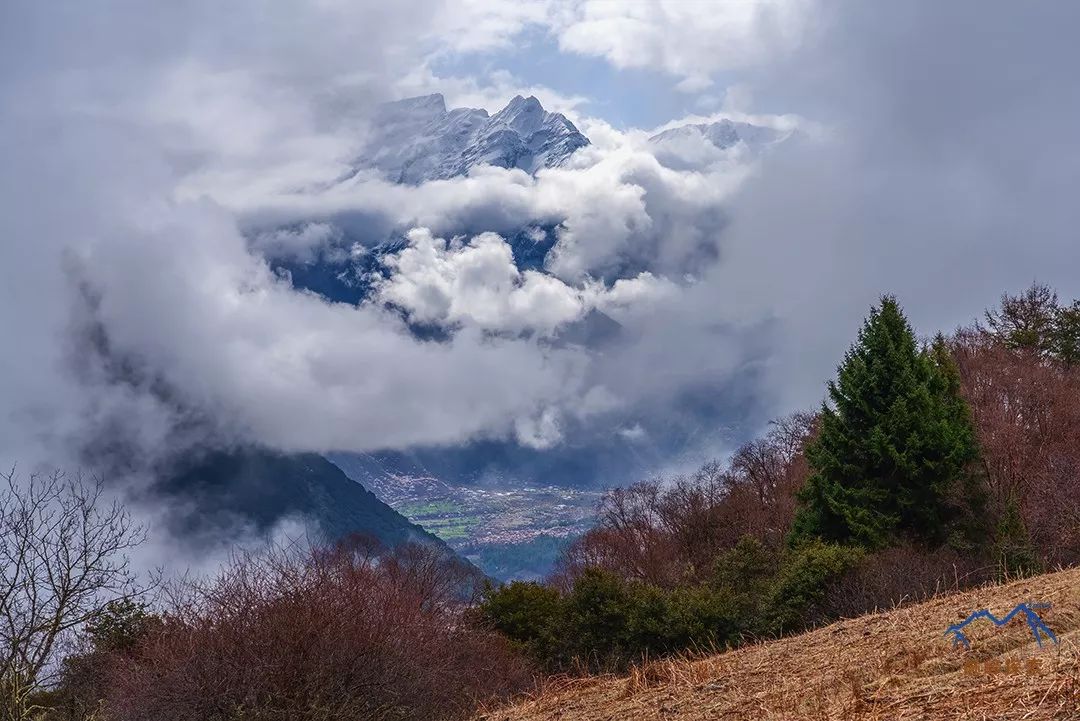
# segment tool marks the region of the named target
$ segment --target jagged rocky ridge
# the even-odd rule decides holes
[[[589,144],[589,140],[563,115],[546,111],[535,97],[515,96],[505,108],[493,115],[482,109],[460,108],[448,110],[441,93],[401,100],[383,105],[376,114],[364,149],[353,163],[354,170],[376,169],[393,182],[412,184],[464,175],[472,168],[483,165],[521,169],[529,173],[563,164],[576,150]]]

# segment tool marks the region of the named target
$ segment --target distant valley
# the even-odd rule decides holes
[[[361,483],[396,511],[444,541],[458,553],[490,575],[501,580],[542,578],[549,573],[558,554],[565,546],[591,526],[601,493],[595,490],[553,486],[511,483],[467,485],[449,483],[436,477],[376,471],[371,457],[358,454],[330,454],[329,458],[351,477]]]

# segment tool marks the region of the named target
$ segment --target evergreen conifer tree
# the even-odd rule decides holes
[[[877,548],[887,545],[903,534],[930,545],[944,540],[950,515],[948,493],[978,451],[967,408],[959,392],[959,377],[943,339],[939,336],[929,349],[921,349],[896,300],[886,295],[871,313],[828,388],[829,403],[823,404],[820,435],[807,447],[812,473],[802,491],[792,537],[795,542],[812,538]]]

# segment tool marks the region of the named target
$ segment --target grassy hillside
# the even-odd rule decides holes
[[[1080,625],[1080,568],[938,598],[924,603],[839,622],[801,635],[747,646],[737,650],[693,660],[658,661],[635,669],[626,677],[602,677],[550,683],[544,690],[516,705],[492,710],[479,718],[488,721],[591,721],[633,719],[714,719],[780,721],[808,720],[895,721],[922,719],[1080,719],[1080,656],[1077,645]],[[985,620],[977,620],[964,629],[972,649],[953,648],[944,630],[984,607],[1000,618],[1022,602],[1047,602],[1053,607],[1038,612],[1059,640],[1058,646],[1046,640],[1040,650],[1022,614],[1000,629]]]

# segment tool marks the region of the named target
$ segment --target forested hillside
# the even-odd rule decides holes
[[[598,525],[565,552],[560,571],[545,585],[516,583],[490,591],[481,609],[485,618],[551,671],[622,669],[642,659],[689,649],[737,646],[746,640],[790,634],[828,621],[1001,579],[1080,561],[1080,435],[1079,305],[1061,305],[1052,289],[1037,284],[1018,296],[1007,296],[974,325],[920,342],[895,299],[887,296],[870,313],[842,362],[821,409],[776,421],[766,435],[741,447],[727,462],[709,464],[690,477],[645,481],[609,492],[601,504]]]

